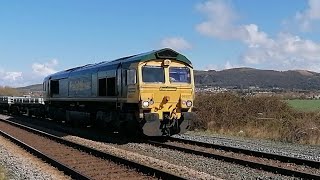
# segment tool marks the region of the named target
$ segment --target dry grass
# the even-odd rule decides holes
[[[7,179],[6,174],[6,173],[5,169],[1,166],[0,167],[0,180],[6,180]]]
[[[21,95],[16,89],[5,86],[5,87],[0,86],[0,96],[17,96]]]
[[[320,112],[300,112],[289,107],[287,103],[276,97],[241,97],[235,94],[225,93],[219,94],[198,94],[195,103],[195,111],[197,114],[197,119],[193,125],[193,129],[198,129],[207,130],[223,134],[251,137],[297,143],[308,144],[320,144]]]

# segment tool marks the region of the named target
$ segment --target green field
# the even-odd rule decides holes
[[[288,104],[292,107],[298,110],[305,111],[315,111],[320,110],[320,100],[301,100],[298,99],[294,100],[287,100]]]

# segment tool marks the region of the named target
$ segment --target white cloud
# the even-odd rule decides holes
[[[231,63],[228,59],[224,65],[210,64],[205,66],[204,69],[205,71],[212,70],[220,71],[221,70],[230,69],[234,68],[243,67],[242,65],[236,64]]]
[[[308,3],[308,8],[301,12],[297,12],[295,16],[295,19],[298,23],[302,31],[311,31],[315,21],[316,21],[320,20],[320,1],[318,0],[309,0]]]
[[[226,40],[236,40],[241,42],[247,46],[247,50],[243,52],[240,58],[244,66],[257,65],[264,65],[269,68],[281,70],[284,69],[304,69],[320,71],[318,68],[320,63],[320,44],[310,40],[301,38],[301,37],[290,34],[280,33],[274,38],[270,38],[267,33],[260,30],[257,24],[243,24],[237,25],[235,19],[239,17],[233,9],[229,1],[211,0],[197,6],[198,10],[206,15],[207,20],[197,25],[196,30],[200,33],[206,36]],[[320,17],[320,11],[315,12],[313,9],[302,14],[309,14],[308,16],[313,18]],[[311,0],[309,3],[318,4]],[[314,5],[311,7],[318,7],[318,5]]]
[[[0,86],[8,86],[15,87],[20,85],[23,80],[23,76],[22,72],[19,72],[7,71],[3,69],[0,69]]]
[[[197,9],[206,16],[207,16],[207,20],[197,25],[196,28],[197,31],[202,34],[210,37],[217,38],[225,40],[238,40],[251,46],[259,46],[260,43],[268,44],[272,44],[272,40],[268,38],[268,34],[261,32],[256,24],[240,25],[236,25],[235,21],[239,16],[233,9],[229,1],[217,0],[211,0],[197,6]]]
[[[202,34],[213,37],[216,37],[222,39],[236,39],[240,37],[242,32],[238,31],[239,30],[235,27],[233,25],[234,20],[239,16],[235,14],[230,4],[225,1],[221,0],[217,0],[215,1],[208,1],[197,5],[197,9],[204,14],[207,18],[207,20],[201,23],[196,26],[196,30]]]
[[[32,69],[35,74],[41,76],[46,76],[50,74],[54,73],[57,71],[54,68],[58,65],[58,61],[55,59],[53,59],[50,61],[42,64],[38,63],[33,63],[32,65]]]
[[[22,72],[5,72],[3,77],[2,78],[3,80],[8,81],[15,81],[19,79],[22,79]]]
[[[191,49],[192,47],[190,43],[183,38],[181,37],[167,37],[169,38],[164,38],[161,42],[161,47],[167,47],[171,48],[175,50],[182,50]]]
[[[206,65],[204,68],[205,71],[212,70],[220,70],[220,67],[218,65],[212,64],[208,64],[210,65]]]
[[[0,67],[0,86],[21,87],[33,84],[37,84],[42,83],[43,77],[49,74],[57,72],[54,68],[58,65],[58,61],[55,59],[53,59],[48,62],[42,64],[38,63],[33,63],[32,66],[32,73],[30,69],[25,71],[26,72],[13,71],[9,71],[5,69]]]
[[[258,47],[261,45],[267,46],[271,46],[274,44],[274,40],[270,39],[266,33],[259,30],[258,26],[254,24],[248,24],[250,25],[245,25],[243,26],[246,32],[245,36],[243,37],[242,41],[249,45],[249,47]]]
[[[229,69],[239,67],[236,65],[234,65],[229,62],[231,61],[227,61],[224,67],[224,69]]]
[[[314,69],[320,62],[319,54],[320,50],[320,44],[314,42],[310,40],[306,40],[301,38],[301,37],[290,34],[279,33],[277,37],[272,41],[275,42],[271,45],[262,44],[258,47],[249,47],[247,51],[243,55],[243,61],[248,64],[259,64],[264,63],[273,64],[275,68],[281,67],[288,69],[306,69],[320,71],[320,69]]]

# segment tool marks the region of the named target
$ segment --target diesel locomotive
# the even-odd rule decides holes
[[[43,86],[43,103],[42,110],[33,108],[27,109],[29,113],[38,114],[59,121],[64,121],[73,125],[90,124],[106,129],[123,131],[127,133],[132,133],[141,132],[148,136],[165,136],[182,133],[186,132],[191,122],[196,117],[192,111],[195,91],[194,84],[193,67],[191,62],[183,55],[169,48],[167,48],[125,57],[107,62],[103,62],[96,64],[91,64],[62,71],[48,76],[44,79]]]

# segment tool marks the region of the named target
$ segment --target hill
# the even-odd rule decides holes
[[[257,86],[261,88],[268,88],[277,87],[287,89],[293,89],[311,90],[320,89],[320,75],[319,73],[303,70],[278,71],[270,70],[262,70],[250,68],[235,68],[219,71],[209,70],[211,71],[195,71],[195,81],[197,85],[210,85],[223,87],[227,87],[234,86],[239,87],[246,88],[250,86]]]
[[[16,88],[17,90],[22,91],[42,91],[42,84],[35,84],[33,85],[32,85],[24,87],[20,87]]]
[[[31,85],[29,86],[16,88],[16,90],[20,92],[21,95],[27,95],[29,94],[35,96],[41,96],[43,87],[42,86],[44,85],[40,84],[34,84],[36,85]]]
[[[303,70],[278,71],[272,70],[262,70],[250,68],[233,68],[235,69],[230,69],[219,71],[212,70],[208,71],[203,71],[195,70],[195,82],[197,86],[208,85],[224,87],[229,87],[231,86],[241,88],[247,88],[250,86],[257,86],[261,88],[270,88],[277,87],[287,89],[315,90],[320,90],[320,73]],[[42,90],[42,84],[37,84],[29,86],[17,88],[18,91],[26,94],[29,92],[38,92]]]

